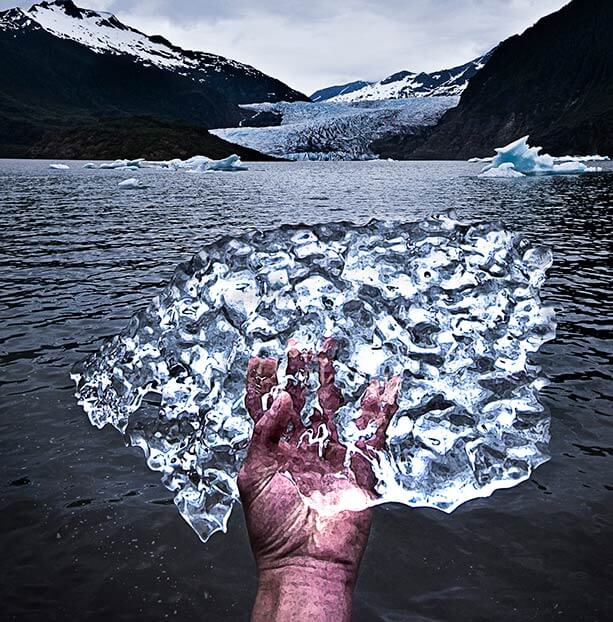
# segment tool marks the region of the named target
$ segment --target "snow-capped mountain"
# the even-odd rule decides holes
[[[75,41],[98,53],[123,54],[130,56],[146,65],[153,65],[167,69],[179,69],[190,70],[210,67],[220,71],[225,67],[241,68],[248,73],[260,73],[252,67],[212,54],[187,51],[173,45],[161,36],[149,36],[120,22],[112,13],[96,11],[78,7],[70,0],[57,0],[50,2],[46,0],[32,6],[29,10],[12,9],[0,15],[0,28],[13,28],[24,25],[37,26],[58,37]]]
[[[254,101],[291,101],[307,99],[304,95],[295,91],[279,81],[269,77],[253,67],[215,54],[186,50],[174,45],[159,35],[150,36],[122,23],[112,14],[79,7],[70,0],[56,0],[52,2],[45,0],[26,10],[16,8],[0,13],[0,31],[10,32],[41,29],[58,38],[73,41],[82,45],[95,53],[129,57],[146,67],[152,66],[186,75],[199,82],[218,86],[221,80],[225,96],[239,103],[250,103]],[[235,78],[249,79],[252,84],[239,87],[232,83]],[[259,88],[250,88],[260,81]]]
[[[370,83],[356,90],[332,94],[327,97],[320,97],[320,101],[324,99],[335,102],[349,102],[370,101],[419,97],[456,96],[461,95],[467,86],[469,80],[483,67],[493,52],[490,52],[463,65],[430,73],[403,71],[394,74],[378,82]]]
[[[373,84],[373,82],[360,80],[340,85],[336,85],[324,88],[316,91],[310,95],[311,102],[325,101],[337,96],[353,92]]]
[[[159,136],[159,122],[189,124],[202,128],[238,125],[247,115],[238,105],[245,103],[308,100],[306,96],[251,66],[210,53],[185,50],[156,35],[150,36],[124,24],[111,14],[77,7],[71,0],[42,1],[27,10],[15,8],[0,12],[0,56],[2,63],[0,74],[0,157],[23,157],[40,151],[45,145],[56,144],[58,133],[80,127],[88,128],[102,119],[137,119],[140,128],[148,124],[143,119],[156,121],[151,126]]]

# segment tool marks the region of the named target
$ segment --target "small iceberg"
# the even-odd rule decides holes
[[[136,170],[140,168],[142,164],[146,162],[144,158],[140,158],[138,159],[130,160],[124,159],[116,160],[112,162],[103,163],[99,165],[99,169],[108,169],[131,170]]]
[[[135,178],[129,178],[117,184],[119,188],[126,189],[142,189],[147,187],[139,179]]]
[[[593,155],[581,156],[574,156],[567,155],[563,156],[557,157],[554,158],[556,162],[582,162],[605,161],[610,161],[610,157],[608,156]]]
[[[214,171],[220,171],[231,172],[248,170],[248,167],[244,166],[241,161],[240,156],[234,154],[226,158],[218,160],[213,160],[207,159],[199,164],[194,168],[187,172],[196,173]]]
[[[96,168],[121,171],[124,170],[137,170],[145,168],[151,168],[171,170],[177,171],[182,170],[189,172],[224,171],[240,171],[249,169],[241,162],[239,155],[234,154],[226,158],[218,160],[214,160],[200,154],[184,160],[177,158],[169,160],[155,161],[151,161],[141,158],[131,160],[127,159],[118,159],[111,162],[106,162],[97,166],[92,163],[85,164],[83,168]]]
[[[470,163],[479,163],[492,162],[495,156],[490,156],[488,157],[484,157],[482,158],[476,157],[471,158],[467,161]]]
[[[588,172],[600,172],[602,168],[590,167],[583,163],[573,160],[556,164],[556,159],[548,154],[540,154],[542,147],[530,147],[528,143],[529,136],[525,136],[505,146],[495,149],[497,154],[487,166],[480,173],[479,177],[519,177],[529,175],[567,175],[580,174]]]
[[[493,178],[512,178],[525,177],[524,174],[516,170],[513,163],[507,162],[497,167],[487,170],[479,175],[480,177]]]
[[[53,164],[49,165],[49,168],[55,170],[69,170],[70,168],[71,167],[65,164],[55,163],[57,164]]]

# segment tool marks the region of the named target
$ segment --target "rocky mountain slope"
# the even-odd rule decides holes
[[[26,11],[15,8],[0,13],[0,56],[3,66],[0,72],[0,157],[26,157],[33,151],[44,149],[44,138],[55,131],[61,132],[82,125],[86,127],[99,118],[145,117],[200,126],[204,128],[236,125],[246,116],[237,105],[244,103],[307,100],[306,96],[252,67],[212,54],[183,50],[158,36],[149,36],[123,24],[114,15],[79,8],[69,0],[38,3]]]
[[[544,18],[520,35],[511,37],[499,45],[484,68],[471,80],[457,107],[448,111],[433,130],[422,136],[393,132],[372,146],[384,157],[419,159],[445,159],[492,155],[494,147],[505,145],[522,136],[530,134],[531,143],[543,146],[544,150],[553,154],[591,154],[613,155],[613,46],[610,41],[613,30],[613,2],[609,0],[573,0],[559,11]]]

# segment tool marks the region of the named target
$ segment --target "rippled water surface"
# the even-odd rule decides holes
[[[77,162],[67,171],[50,171],[46,162],[0,161],[0,465],[2,469],[0,504],[0,596],[6,620],[83,620],[246,619],[257,585],[241,512],[233,513],[228,534],[203,545],[178,514],[157,473],[148,471],[138,449],[124,447],[116,430],[94,430],[74,400],[69,372],[73,364],[98,348],[103,339],[114,334],[167,283],[175,266],[217,237],[255,226],[268,228],[285,223],[380,219],[415,221],[431,213],[454,207],[463,219],[497,221],[553,248],[555,262],[543,295],[558,308],[558,338],[545,346],[538,358],[552,382],[541,395],[552,416],[552,459],[523,485],[465,505],[452,514],[390,506],[379,508],[354,599],[357,621],[444,620],[610,620],[613,573],[613,439],[611,403],[612,315],[610,255],[613,236],[613,165],[605,165],[607,173],[578,177],[490,180],[475,178],[480,166],[461,163],[397,162],[252,164],[247,173],[194,175],[147,170],[130,173],[81,169]],[[117,188],[118,181],[136,174],[150,187],[129,191]]]

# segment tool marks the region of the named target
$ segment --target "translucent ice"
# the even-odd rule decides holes
[[[355,424],[359,403],[370,378],[401,377],[399,408],[388,426],[385,449],[369,457],[381,500],[451,511],[463,502],[521,482],[548,457],[549,421],[536,396],[544,382],[531,356],[555,334],[554,311],[540,302],[539,291],[552,260],[550,252],[494,224],[462,224],[446,214],[415,224],[372,222],[361,227],[343,222],[314,226],[288,226],[263,233],[258,231],[216,241],[177,269],[168,287],[118,335],[74,372],[78,400],[95,426],[113,425],[144,451],[150,468],[161,471],[164,484],[174,492],[177,508],[203,540],[225,527],[238,494],[236,481],[253,426],[244,406],[246,366],[251,355],[283,358],[290,339],[316,351],[323,337],[333,336],[340,346],[334,370],[345,401],[335,418],[341,440],[351,450],[364,433]]]
[[[579,174],[589,172],[597,172],[602,169],[588,167],[584,163],[572,160],[557,163],[555,158],[547,154],[540,154],[541,147],[529,147],[527,135],[505,146],[495,149],[497,154],[481,172],[481,177],[516,177],[529,175]]]

